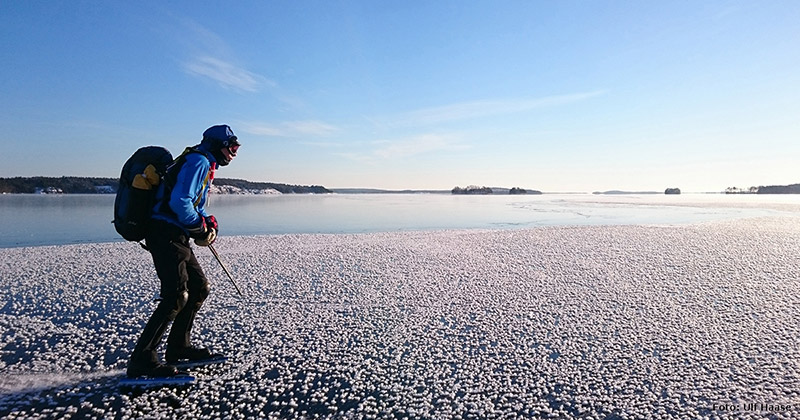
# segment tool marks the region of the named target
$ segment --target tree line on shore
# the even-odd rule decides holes
[[[725,191],[726,194],[800,194],[800,184],[791,184],[789,185],[782,185],[760,186],[756,187],[752,186],[748,188],[728,187]]]
[[[0,178],[0,193],[24,194],[43,193],[91,194],[116,194],[119,178],[91,177],[24,177]],[[273,189],[285,194],[307,194],[312,193],[319,194],[332,193],[330,189],[317,185],[307,186],[265,182],[255,182],[238,179],[218,178],[213,181],[216,186],[231,186],[243,190],[264,190]],[[800,194],[800,184],[789,184],[743,188],[729,187],[725,189],[725,194]],[[470,185],[464,188],[456,186],[451,190],[451,194],[542,194],[537,190],[528,190],[516,187],[509,189]],[[680,194],[680,188],[670,188],[665,191],[666,194]]]
[[[0,178],[0,193],[22,194],[45,193],[88,194],[115,194],[119,183],[119,178],[87,177],[64,177],[26,177]],[[238,179],[216,178],[213,183],[218,186],[230,185],[245,190],[260,190],[273,189],[286,194],[332,193],[323,186],[308,186],[263,182],[254,182]]]
[[[474,185],[470,185],[464,188],[457,186],[452,189],[450,193],[457,195],[474,195],[503,194],[519,195],[528,194],[542,194],[542,192],[537,190],[528,190],[518,187],[514,187],[510,189],[502,188],[492,188],[484,186],[480,187]]]

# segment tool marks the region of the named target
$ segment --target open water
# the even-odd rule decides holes
[[[628,195],[622,196],[575,194],[460,196],[445,194],[332,194],[326,195],[215,195],[208,208],[220,220],[220,235],[248,235],[302,233],[356,233],[424,230],[465,229],[510,229],[543,226],[574,225],[674,224],[695,223],[714,220],[772,215],[787,208],[800,207],[800,196],[689,194],[677,196],[651,195]],[[112,226],[114,195],[6,195],[0,195],[0,218],[3,222],[0,247],[12,247],[122,241]]]

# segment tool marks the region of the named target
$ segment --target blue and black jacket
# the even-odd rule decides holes
[[[208,193],[212,183],[217,164],[212,154],[202,144],[185,150],[183,155],[176,160],[176,166],[177,173],[169,174],[169,182],[162,183],[156,197],[157,202],[152,215],[152,219],[165,221],[181,228],[189,235],[190,231],[198,228],[202,225],[204,218],[209,216],[205,208],[208,201]]]

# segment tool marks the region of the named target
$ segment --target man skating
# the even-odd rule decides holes
[[[208,281],[194,254],[190,242],[192,238],[197,246],[208,246],[215,241],[218,231],[218,224],[214,216],[209,214],[205,208],[208,198],[208,193],[217,167],[228,165],[236,156],[240,143],[228,125],[217,125],[205,130],[200,144],[186,150],[170,169],[157,194],[157,200],[144,242],[151,253],[161,285],[161,301],[149,319],[136,345],[128,365],[127,373],[129,377],[147,376],[160,377],[177,375],[178,371],[172,364],[179,361],[208,359],[214,356],[208,349],[191,345],[190,335],[195,318],[210,290]],[[171,322],[172,326],[168,336],[165,357],[167,364],[160,363],[157,351],[164,335]]]

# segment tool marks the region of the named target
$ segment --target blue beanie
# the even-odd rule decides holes
[[[235,145],[240,145],[237,137],[228,125],[216,125],[207,129],[203,134],[202,144],[206,145],[211,150],[218,149],[224,147],[229,147]]]
[[[226,166],[231,162],[232,158],[228,159],[222,151],[222,149],[241,145],[231,129],[228,125],[217,125],[209,128],[203,133],[203,139],[201,144],[214,158],[219,165]]]

